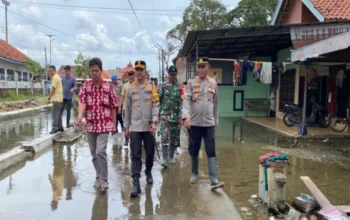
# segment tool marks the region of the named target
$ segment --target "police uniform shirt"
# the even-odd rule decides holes
[[[195,79],[191,79],[188,83],[185,90],[185,94],[183,103],[182,114],[182,119],[187,119],[188,117],[191,121],[191,125],[194,126],[207,127],[216,126],[219,124],[218,109],[218,93],[216,81],[208,76],[205,80],[200,80],[197,76]]]
[[[150,132],[150,126],[149,121],[158,122],[159,106],[159,99],[158,94],[155,89],[151,84],[147,82],[144,84],[139,85],[135,82],[129,86],[126,92],[125,101],[125,119],[124,124],[125,128],[129,128],[133,132]]]

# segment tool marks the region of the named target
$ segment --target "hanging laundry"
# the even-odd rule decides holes
[[[246,60],[245,59],[242,63],[242,85],[246,85],[247,83],[247,76],[250,66],[248,61]]]
[[[343,86],[343,81],[346,76],[344,71],[342,67],[338,72],[336,78],[336,85],[338,88],[342,88]]]
[[[272,82],[272,63],[270,62],[262,62],[262,66],[261,70],[260,81],[263,83],[267,84],[271,84]]]
[[[336,86],[335,79],[333,78],[329,78],[328,81],[327,86],[328,84],[328,112],[332,113],[331,114],[331,115],[335,115],[336,111]]]
[[[242,81],[241,77],[240,66],[238,61],[236,59],[234,62],[233,82],[233,85],[236,86],[240,86]]]
[[[279,73],[280,75],[279,65],[277,63],[273,63],[272,76],[272,88],[276,90],[278,89],[279,81]]]
[[[255,61],[255,65],[253,75],[253,79],[256,81],[260,82],[261,68],[261,64],[258,60],[256,63]]]

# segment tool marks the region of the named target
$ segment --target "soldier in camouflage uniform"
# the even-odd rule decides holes
[[[161,140],[162,146],[163,160],[161,165],[165,168],[168,166],[169,160],[171,164],[175,164],[174,155],[176,148],[180,146],[181,116],[182,101],[181,96],[181,85],[177,81],[177,75],[178,71],[176,66],[170,66],[168,70],[169,78],[168,76],[168,81],[162,84],[159,89],[160,107],[160,118],[161,126],[160,131],[162,136]]]

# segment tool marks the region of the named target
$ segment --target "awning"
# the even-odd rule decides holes
[[[291,52],[291,61],[294,62],[300,61],[304,61],[311,58],[319,58],[319,56],[330,53],[346,49],[350,47],[350,32],[347,32],[324,40],[323,40],[298,49]]]

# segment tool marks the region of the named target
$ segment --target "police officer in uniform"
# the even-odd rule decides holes
[[[208,76],[210,66],[207,58],[199,58],[197,61],[197,72],[198,76],[193,79],[190,79],[186,87],[182,111],[182,118],[186,127],[190,129],[190,138],[189,151],[192,162],[192,175],[190,181],[192,183],[196,183],[198,176],[198,156],[201,144],[202,138],[204,139],[205,147],[208,159],[208,167],[211,184],[211,189],[214,190],[218,188],[222,188],[225,184],[217,180],[217,160],[215,150],[215,132],[219,123],[218,112],[218,94],[216,81]]]
[[[125,98],[125,137],[131,136],[131,140],[130,145],[132,161],[132,167],[133,189],[130,195],[132,197],[137,197],[141,192],[139,179],[141,175],[142,163],[141,156],[142,158],[142,141],[144,145],[146,157],[145,164],[146,168],[145,171],[147,184],[153,184],[153,180],[151,172],[152,171],[155,148],[154,135],[157,127],[159,110],[159,97],[156,88],[146,80],[146,62],[139,60],[135,62],[136,77],[136,81],[128,87]]]

